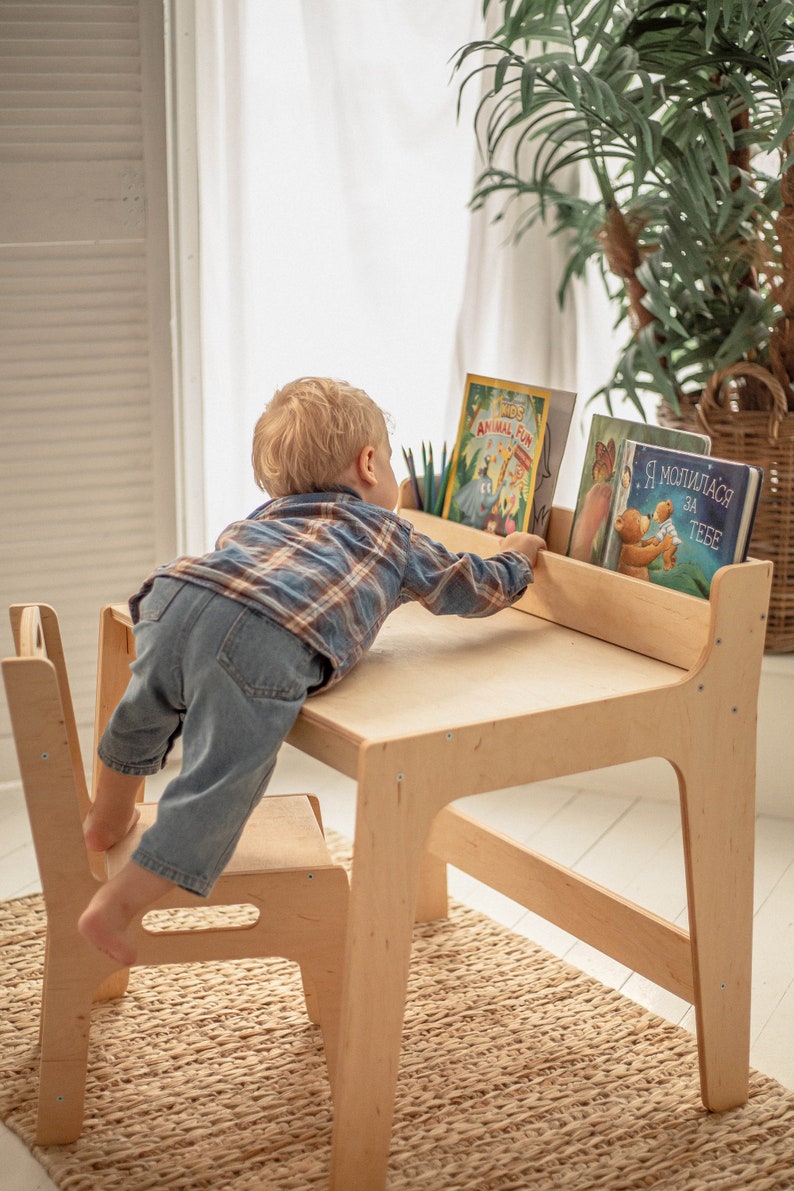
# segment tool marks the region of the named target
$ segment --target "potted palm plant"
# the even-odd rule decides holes
[[[652,0],[485,0],[485,10],[496,27],[491,37],[464,46],[455,57],[461,88],[481,87],[474,121],[484,161],[471,202],[476,208],[496,203],[495,218],[511,218],[516,237],[538,220],[565,243],[566,263],[557,295],[562,303],[572,277],[581,276],[595,263],[626,335],[611,378],[601,391],[611,409],[615,399],[631,402],[644,417],[649,398],[659,400],[659,418],[675,424],[704,423],[712,436],[714,453],[759,463],[766,471],[765,492],[753,540],[753,553],[775,560],[777,573],[767,647],[794,650],[794,557],[788,555],[794,497],[794,13],[790,0],[709,0],[699,3]]]

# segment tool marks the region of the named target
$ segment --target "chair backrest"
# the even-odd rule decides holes
[[[17,657],[43,657],[49,659],[55,669],[71,754],[78,780],[78,795],[83,818],[88,811],[90,803],[84,776],[83,762],[57,613],[51,606],[44,604],[11,605],[9,611]]]
[[[96,888],[81,823],[90,805],[57,616],[48,605],[13,605],[10,612],[17,657],[3,659],[2,668],[18,760],[45,901],[85,897],[85,882]]]

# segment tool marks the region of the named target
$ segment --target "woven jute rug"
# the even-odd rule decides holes
[[[707,1114],[699,1100],[695,1039],[471,910],[454,905],[450,920],[417,927],[389,1179],[389,1191],[527,1191],[531,1189],[766,1189],[794,1187],[794,1093],[754,1072],[749,1104],[719,1116]],[[38,1013],[45,916],[38,895],[0,904],[0,1116],[24,1140],[56,1185],[71,1191],[141,1191],[145,1188],[300,1191],[326,1185],[332,1110],[319,1032],[305,1016],[297,967],[278,960],[134,970],[127,996],[93,1011],[84,1136],[72,1145],[42,1149],[34,1143]]]

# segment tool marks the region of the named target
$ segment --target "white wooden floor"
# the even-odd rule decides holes
[[[673,801],[654,801],[620,789],[608,796],[557,782],[491,793],[463,802],[467,809],[547,855],[673,921],[686,924],[686,905],[678,808]],[[794,1090],[794,820],[760,815],[757,822],[754,968],[751,1065]],[[643,1005],[688,1029],[694,1029],[691,1007],[465,875],[451,870],[450,888],[454,897],[479,909]],[[353,829],[354,783],[285,745],[269,792],[312,791],[320,795],[326,825],[350,836]],[[37,890],[38,879],[20,787],[0,785],[0,900]],[[0,1167],[4,1191],[46,1191],[54,1186],[12,1133],[0,1127]]]

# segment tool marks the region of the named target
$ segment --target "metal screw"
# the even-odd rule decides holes
[[[450,742],[453,738],[453,734],[452,732],[448,732],[445,735],[445,739]]]
[[[402,782],[404,780],[404,776],[406,776],[402,773],[398,773],[397,776],[397,780],[398,782]]]
[[[43,752],[41,755],[41,759],[43,760],[47,760],[49,758],[49,754],[47,752]]]

